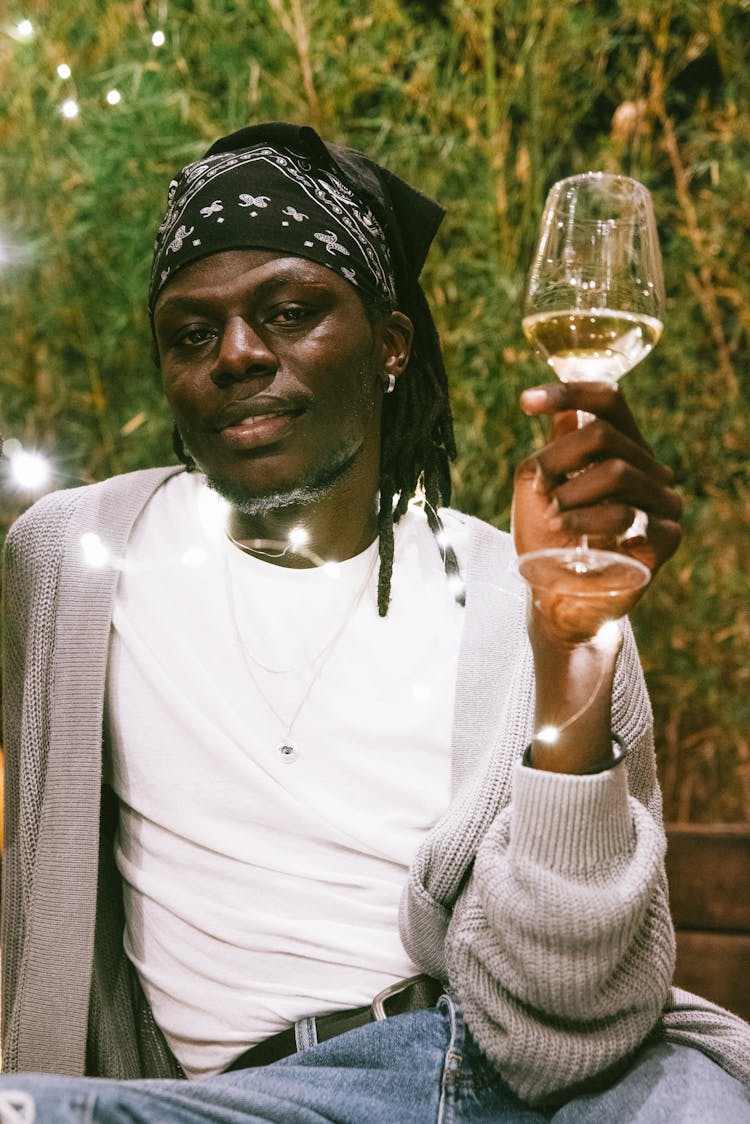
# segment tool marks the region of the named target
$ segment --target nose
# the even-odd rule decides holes
[[[267,376],[273,377],[278,365],[276,357],[260,336],[246,320],[238,316],[228,320],[224,330],[214,370],[214,381],[219,385],[231,382]]]

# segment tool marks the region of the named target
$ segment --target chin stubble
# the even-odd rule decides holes
[[[216,475],[206,477],[208,485],[232,505],[237,511],[249,516],[264,516],[276,510],[298,505],[314,503],[324,498],[351,471],[362,451],[364,439],[358,438],[343,447],[331,452],[328,462],[311,469],[307,477],[299,479],[287,487],[272,492],[254,493],[229,479]],[[365,410],[375,410],[375,402],[372,393],[367,391],[368,362],[364,360],[359,371]]]
[[[303,505],[317,502],[329,494],[338,482],[346,476],[356,462],[361,451],[361,445],[332,464],[323,466],[306,480],[296,482],[293,486],[275,492],[260,494],[252,493],[233,482],[217,476],[206,476],[207,484],[232,505],[237,511],[249,516],[264,516],[276,510],[296,505]]]

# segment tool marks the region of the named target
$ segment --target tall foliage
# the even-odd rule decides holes
[[[520,304],[526,266],[546,189],[555,178],[593,167],[641,178],[654,193],[664,252],[669,304],[665,335],[654,354],[627,378],[627,393],[658,454],[674,467],[686,501],[686,538],[679,556],[659,579],[634,618],[654,703],[667,815],[679,819],[747,819],[750,812],[750,617],[747,369],[750,283],[750,122],[746,0],[549,0],[442,0],[246,0],[67,0],[12,0],[11,18],[0,36],[0,240],[0,430],[52,455],[63,486],[170,459],[169,425],[151,355],[144,301],[151,245],[172,172],[222,134],[255,120],[309,121],[327,137],[361,148],[440,200],[448,214],[424,276],[451,372],[461,456],[456,468],[456,503],[502,526],[508,523],[513,463],[544,434],[531,428],[516,405],[520,389],[548,377],[520,333]],[[0,519],[4,526],[26,501],[7,486],[0,496]],[[59,105],[72,96],[81,107],[77,119],[63,119]],[[29,18],[35,36],[19,39],[15,24]],[[110,106],[105,94],[116,87],[122,101]],[[163,47],[150,41],[156,28],[166,33]],[[63,61],[72,68],[72,79],[56,73]]]

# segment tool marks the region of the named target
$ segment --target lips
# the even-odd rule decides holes
[[[294,422],[307,408],[307,401],[299,398],[290,399],[259,395],[246,401],[229,403],[219,411],[214,428],[223,443],[237,449],[249,449],[273,443],[283,438],[292,427]]]

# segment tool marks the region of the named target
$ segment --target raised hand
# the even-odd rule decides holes
[[[525,414],[553,416],[550,443],[520,463],[516,471],[513,510],[513,531],[518,555],[546,548],[571,546],[585,533],[591,546],[613,550],[640,560],[654,575],[679,546],[682,503],[673,486],[673,470],[657,461],[640,431],[618,386],[602,382],[557,382],[525,390],[520,401]],[[572,575],[568,585],[558,583],[553,590],[534,590],[534,602],[558,637],[576,643],[593,635],[602,621],[629,612],[644,590],[595,591],[583,594]],[[626,535],[639,511],[647,517],[639,517],[640,533],[632,538]],[[577,411],[587,411],[595,419],[577,429]]]

